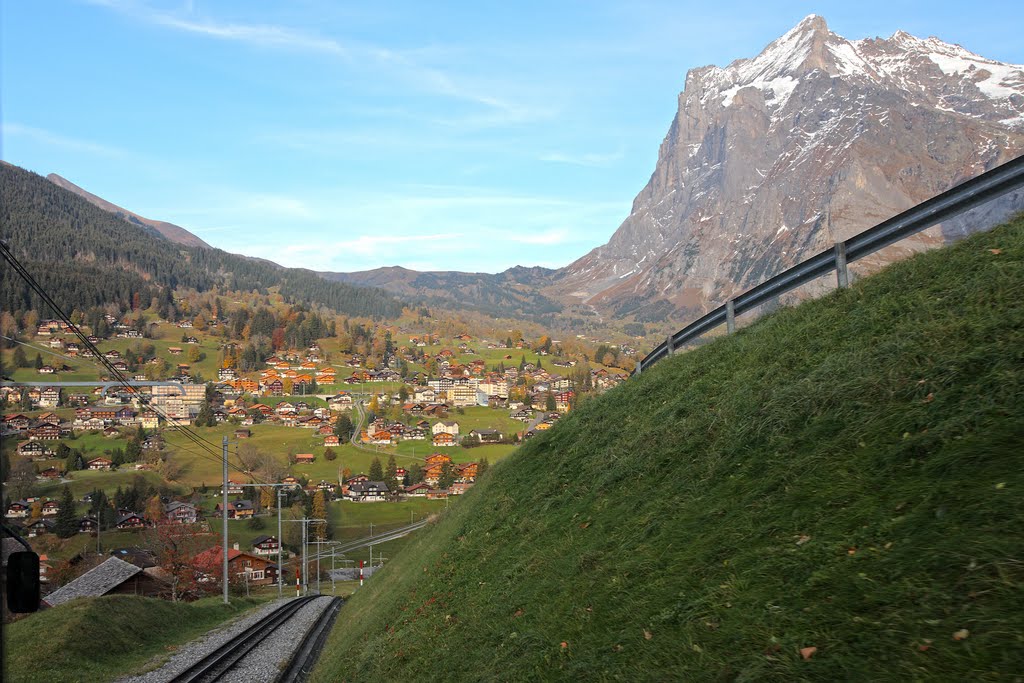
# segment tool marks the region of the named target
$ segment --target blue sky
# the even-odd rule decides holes
[[[920,36],[934,35],[994,59],[1024,64],[1024,3],[1002,2],[659,2],[336,2],[325,0],[176,1],[100,0],[71,2],[11,0],[0,4],[0,155],[41,175],[53,172],[141,215],[178,223],[218,247],[295,266],[348,272],[392,264],[421,269],[495,272],[514,265],[563,266],[606,241],[629,212],[632,199],[649,179],[688,69],[753,56],[809,13],[822,14],[834,31],[849,38],[890,35],[899,28]]]

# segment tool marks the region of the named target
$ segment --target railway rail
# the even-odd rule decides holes
[[[278,678],[276,683],[301,683],[305,681],[314,666],[341,607],[342,602],[340,598],[334,598],[324,610],[310,629],[292,657],[288,665]]]
[[[209,683],[220,680],[261,643],[313,601],[321,597],[316,595],[297,598],[289,601],[212,651],[170,679],[170,683]],[[342,602],[340,598],[333,598],[306,634],[291,658],[285,671],[274,680],[294,682],[303,681],[314,664]]]

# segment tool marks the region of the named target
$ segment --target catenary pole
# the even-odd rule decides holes
[[[282,524],[282,498],[283,488],[278,488],[276,493],[278,506],[277,514],[278,518],[278,536],[277,540],[279,548],[278,551],[278,580],[279,598],[283,596],[283,547]]]
[[[223,557],[222,577],[223,587],[223,600],[224,604],[229,604],[228,585],[228,497],[228,438],[225,434],[222,443],[223,471],[222,494],[222,535]]]

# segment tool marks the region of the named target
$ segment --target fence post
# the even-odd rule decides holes
[[[670,356],[674,355],[675,348],[674,350],[672,335],[669,335],[666,339],[665,343],[666,345],[667,355]]]
[[[849,277],[847,265],[846,250],[845,242],[836,242],[834,246],[836,268],[837,272],[837,280],[839,288],[849,288]]]
[[[731,299],[726,302],[726,314],[727,334],[733,334],[735,331],[735,318],[734,301]]]

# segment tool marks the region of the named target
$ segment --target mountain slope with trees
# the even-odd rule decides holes
[[[226,290],[263,292],[274,286],[286,300],[322,305],[349,316],[396,319],[402,312],[402,304],[386,291],[326,281],[313,271],[281,267],[268,261],[231,254],[221,250],[176,244],[159,235],[153,228],[131,224],[38,175],[9,164],[0,164],[0,236],[41,284],[66,310],[82,309],[114,303],[125,309],[172,297],[174,289],[181,287],[204,292],[216,287]],[[0,308],[10,311],[47,310],[10,268],[0,271]]]
[[[729,680],[1010,680],[1024,662],[1024,568],[1020,561],[1024,476],[1020,466],[1024,424],[1024,217],[1011,224],[901,263],[826,297],[775,313],[733,335],[661,362],[620,387],[584,403],[490,470],[432,529],[412,542],[345,605],[312,680]]]

